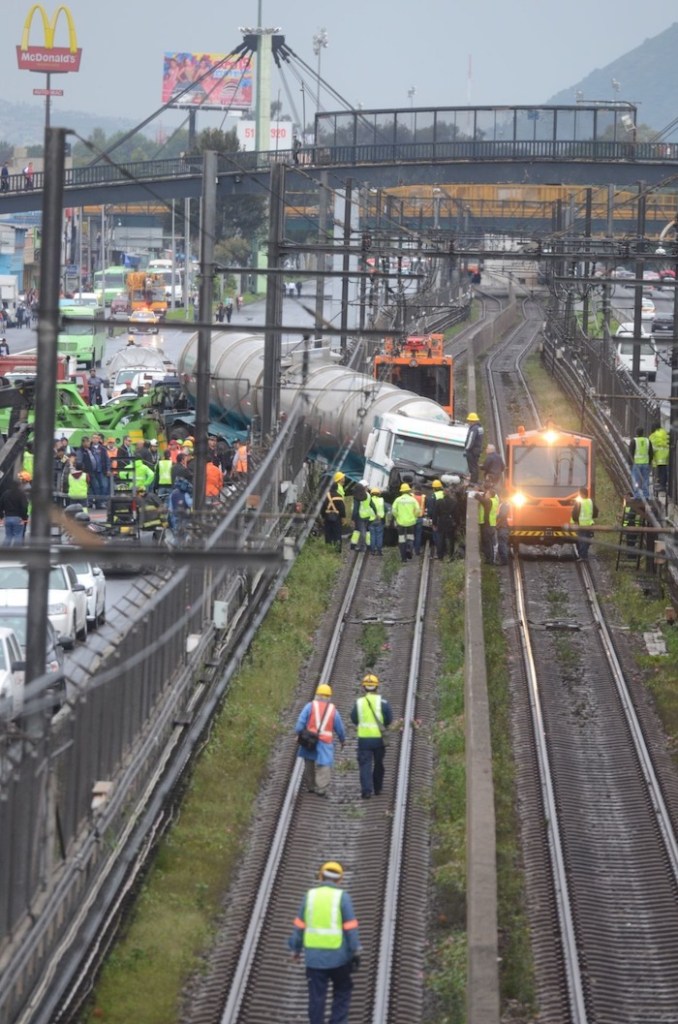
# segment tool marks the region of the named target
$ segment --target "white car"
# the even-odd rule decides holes
[[[644,334],[636,341],[632,332],[620,335],[617,331],[616,361],[618,365],[624,367],[630,374],[633,366],[633,356],[635,348],[639,345],[640,351],[640,374],[647,377],[648,381],[652,382],[656,380],[658,361],[657,351],[653,340]]]
[[[52,566],[50,570],[48,597],[48,617],[56,632],[58,640],[64,648],[72,648],[75,644],[76,639],[87,639],[87,599],[84,585],[79,582],[72,566],[65,564]],[[0,563],[0,607],[20,608],[28,606],[29,584],[28,567],[21,563]]]
[[[8,627],[0,627],[0,720],[7,721],[13,720],[21,714],[24,699],[25,663],[19,642],[13,629]]]
[[[70,563],[76,574],[78,581],[85,586],[87,601],[87,620],[89,627],[93,628],[104,623],[106,615],[106,581],[105,576],[101,568],[88,562],[74,561]]]

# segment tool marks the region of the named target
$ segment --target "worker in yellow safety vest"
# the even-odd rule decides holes
[[[490,486],[483,492],[477,492],[475,496],[479,503],[478,520],[480,527],[480,533],[481,547],[486,564],[495,565],[496,526],[500,500],[495,488]]]
[[[364,694],[357,699],[350,713],[351,720],[357,727],[357,756],[359,768],[362,799],[369,799],[373,793],[377,796],[381,793],[383,787],[385,746],[384,737],[393,720],[393,714],[389,702],[382,698],[378,691],[380,683],[377,675],[367,674],[360,683]]]
[[[398,531],[398,543],[402,562],[406,562],[413,557],[413,550],[415,527],[420,511],[419,505],[412,493],[409,483],[401,483],[398,496],[393,502],[391,512]]]
[[[653,424],[652,431],[649,436],[649,441],[652,447],[653,454],[652,463],[655,493],[666,492],[668,484],[668,469],[670,450],[670,440],[669,433],[658,422]]]
[[[576,546],[577,554],[581,560],[588,560],[588,552],[593,534],[590,529],[598,515],[598,507],[589,495],[588,488],[581,487],[574,504],[571,516],[571,523],[578,526]]]
[[[649,500],[650,467],[653,460],[653,447],[648,437],[644,436],[644,428],[638,426],[635,437],[631,439],[629,450],[632,462],[631,476],[634,489],[634,497]]]
[[[300,961],[303,950],[308,988],[308,1024],[324,1024],[328,988],[331,982],[333,987],[331,1021],[348,1021],[353,982],[352,975],[359,967],[361,950],[358,924],[349,893],[340,888],[344,874],[343,866],[337,861],[328,861],[320,867],[318,884],[308,890],[301,901],[288,944],[295,961]]]

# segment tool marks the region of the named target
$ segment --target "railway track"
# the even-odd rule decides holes
[[[641,694],[629,683],[596,595],[595,570],[575,560],[569,548],[514,557],[505,596],[513,602],[515,639],[522,652],[522,670],[513,672],[514,732],[528,902],[530,912],[540,1021],[613,1024],[625,1021],[678,1021],[678,845],[674,836],[678,815],[678,785]],[[488,363],[488,375],[498,439],[522,422],[528,428],[538,426],[537,411],[524,386],[519,365],[526,351],[524,331],[517,331]]]
[[[309,699],[318,680],[331,682],[335,700],[346,723],[366,666],[363,653],[365,630],[372,630],[379,640],[380,655],[371,667],[382,679],[382,690],[403,728],[393,733],[386,758],[386,779],[383,794],[361,802],[354,739],[350,739],[335,763],[330,796],[325,801],[301,788],[301,764],[291,737],[291,720],[283,731],[270,777],[264,789],[243,867],[229,897],[228,908],[204,978],[188,994],[182,1019],[191,1024],[248,1024],[297,1021],[305,1016],[306,988],[304,970],[292,962],[285,946],[302,893],[315,881],[319,865],[328,858],[341,861],[360,924],[364,954],[360,973],[355,976],[351,1021],[411,1024],[420,1019],[424,1000],[421,978],[426,932],[428,861],[428,813],[425,798],[431,775],[431,751],[426,736],[433,723],[433,695],[435,679],[434,632],[427,609],[435,580],[428,555],[402,566],[390,580],[390,551],[384,559],[358,555],[343,568],[341,605],[317,641],[301,700]]]

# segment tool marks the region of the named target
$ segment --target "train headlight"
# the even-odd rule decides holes
[[[556,443],[558,439],[558,433],[552,430],[547,430],[544,435],[547,444],[552,445]]]
[[[511,496],[510,501],[513,506],[517,508],[521,508],[525,505],[527,500],[525,495],[520,492],[517,492]]]

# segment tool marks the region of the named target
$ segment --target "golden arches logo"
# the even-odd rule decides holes
[[[42,4],[33,4],[29,11],[24,24],[21,43],[17,48],[18,68],[45,73],[62,73],[79,70],[81,51],[78,47],[74,21],[70,9],[64,5],[59,5],[50,19]],[[69,43],[69,47],[59,47],[54,45],[58,22],[62,14],[66,20]],[[44,42],[42,46],[32,46],[29,41],[33,22],[37,13],[43,28]]]

